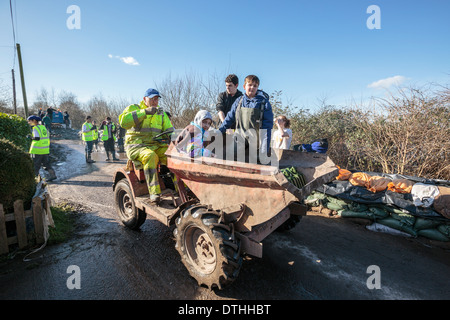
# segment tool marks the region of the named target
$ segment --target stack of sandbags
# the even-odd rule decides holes
[[[314,190],[305,200],[305,204],[314,207],[322,206],[337,212],[337,216],[345,218],[360,218],[367,219],[371,221],[405,233],[413,237],[422,236],[434,240],[446,242],[450,241],[450,221],[422,218],[424,217],[416,217],[406,210],[389,205],[371,204],[365,204],[347,200],[343,200]]]
[[[360,218],[369,219],[373,221],[377,221],[388,216],[390,212],[388,212],[378,205],[368,205],[356,202],[343,200],[338,198],[314,191],[305,199],[305,204],[314,207],[322,206],[336,212],[338,216],[347,217]]]
[[[445,242],[450,241],[450,224],[442,223],[442,221],[438,221],[430,219],[419,218],[416,219],[414,227],[418,235],[434,240],[443,241]]]

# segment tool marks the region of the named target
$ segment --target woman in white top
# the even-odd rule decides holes
[[[290,121],[286,116],[282,115],[281,115],[276,118],[275,122],[277,126],[278,129],[273,133],[273,137],[272,139],[273,141],[272,148],[281,149],[290,149],[290,147],[292,139],[292,130],[288,127],[290,127]]]

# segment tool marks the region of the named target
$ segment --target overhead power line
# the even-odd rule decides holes
[[[13,70],[15,66],[16,52],[16,39],[15,30],[14,21],[12,5],[12,0],[9,1],[10,5],[10,12],[12,28],[13,37],[14,45],[14,53],[13,66]]]

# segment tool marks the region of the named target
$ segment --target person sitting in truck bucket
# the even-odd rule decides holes
[[[193,122],[190,123],[179,135],[174,142],[176,147],[179,152],[187,154],[192,158],[201,157],[213,157],[214,155],[211,151],[205,148],[210,144],[208,131],[212,123],[212,117],[211,113],[206,110],[199,110],[196,115]]]

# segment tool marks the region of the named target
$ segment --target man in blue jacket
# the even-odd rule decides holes
[[[233,104],[231,109],[228,113],[219,130],[224,133],[235,124],[236,126],[236,132],[244,138],[246,142],[246,149],[248,149],[249,133],[255,132],[257,137],[257,149],[263,153],[269,154],[270,147],[271,131],[273,127],[273,112],[268,95],[261,90],[258,90],[260,82],[258,77],[254,75],[250,75],[245,78],[244,86],[245,94],[236,100]],[[261,140],[259,140],[260,132],[262,128]]]

